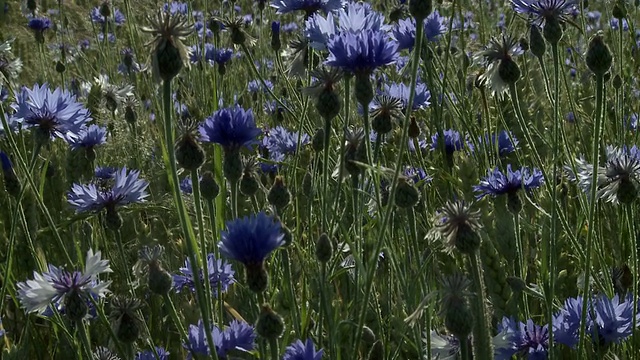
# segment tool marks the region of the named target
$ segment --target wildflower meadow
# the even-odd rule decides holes
[[[0,0],[0,359],[166,360],[170,359],[377,360],[640,359],[640,225],[640,147],[640,0],[198,0],[178,2],[139,0]]]

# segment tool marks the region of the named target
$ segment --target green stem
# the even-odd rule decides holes
[[[279,356],[278,343],[276,339],[270,339],[269,341],[269,345],[271,353],[271,359],[274,360],[279,360]]]
[[[193,170],[191,174],[194,202],[198,227],[198,232],[200,245],[201,257],[203,272],[206,302],[207,305],[208,317],[212,319],[212,314],[211,307],[212,303],[211,298],[212,291],[209,279],[208,259],[207,250],[207,245],[205,235],[205,229],[203,217],[202,205],[200,195],[200,187],[198,175],[198,170]],[[213,266],[217,266],[215,262]]]
[[[85,325],[83,321],[79,320],[76,324],[79,332],[81,344],[82,347],[87,356],[87,359],[92,359],[92,357],[91,342]]]
[[[383,216],[376,244],[371,259],[371,264],[367,270],[366,285],[363,299],[369,299],[372,290],[375,271],[379,253],[383,245],[388,224],[394,209],[393,205],[399,177],[402,167],[398,164],[402,164],[404,153],[407,147],[408,137],[408,131],[411,112],[407,110],[403,126],[402,137],[400,143],[401,145],[395,161],[396,166],[390,189],[388,205]],[[420,52],[423,42],[423,27],[424,19],[416,19],[416,35],[415,48],[413,52],[410,93],[406,109],[412,109],[416,91],[418,68],[421,56]],[[362,304],[359,315],[355,339],[361,339],[368,304]],[[354,346],[352,354],[357,354],[359,341],[354,341]]]
[[[171,92],[171,81],[163,81],[163,88],[164,131],[165,141],[165,146],[163,150],[165,153],[165,162],[168,162],[167,169],[175,205],[176,205],[183,233],[186,239],[187,250],[190,263],[193,274],[200,274],[200,265],[198,258],[198,248],[188,216],[180,193],[175,154],[173,147],[175,142],[172,121],[173,106]],[[211,329],[210,320],[208,316],[208,306],[201,281],[200,276],[194,276],[195,290],[205,329]],[[211,331],[205,331],[208,344],[214,344]]]
[[[595,216],[597,204],[597,191],[599,162],[600,144],[600,137],[602,124],[604,83],[604,74],[596,74],[596,111],[593,131],[592,150],[593,171],[592,172],[591,186],[589,196],[588,229],[586,243],[586,250],[584,268],[585,279],[582,291],[583,295],[583,307],[581,316],[580,335],[578,354],[582,354],[585,348],[586,326],[586,322],[589,294],[588,296],[591,272],[591,258],[593,247],[595,228]]]
[[[474,285],[476,291],[475,298],[476,320],[474,328],[473,340],[474,344],[473,349],[475,359],[493,359],[493,354],[491,334],[491,328],[485,304],[486,295],[480,256],[477,250],[475,253],[469,256],[472,276]],[[460,339],[461,344],[466,339]]]
[[[330,144],[331,132],[331,119],[327,118],[324,121],[324,136],[323,167],[323,180],[322,184],[323,190],[323,201],[322,218],[323,232],[329,232],[328,209],[328,184],[330,176],[329,161]],[[347,88],[348,88],[348,83],[346,84]]]
[[[631,258],[633,273],[638,275],[638,247],[636,243],[637,236],[635,228],[635,220],[633,213],[634,209],[633,206],[627,206],[626,210],[628,227],[629,227],[629,240],[631,248]],[[632,343],[632,354],[638,354],[637,344],[636,339],[636,330],[632,334],[631,345]],[[632,329],[637,329],[637,316],[638,310],[637,306],[633,306]],[[638,293],[638,282],[633,280],[632,291],[634,295]]]
[[[218,323],[220,328],[222,327],[224,319],[224,301],[222,295],[221,283],[218,283],[217,291],[216,304],[216,311],[214,312],[218,317]],[[213,200],[207,200],[206,202],[209,214],[210,224],[211,228],[214,238],[218,238],[218,234],[216,224],[216,211]],[[214,247],[213,251],[216,261],[220,258],[219,251],[217,244]]]

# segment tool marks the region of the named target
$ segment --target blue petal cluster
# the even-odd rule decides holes
[[[444,144],[446,153],[450,155],[454,153],[455,151],[459,151],[463,149],[465,145],[465,141],[459,132],[452,129],[447,130],[443,131],[444,140]],[[431,147],[432,150],[437,150],[439,146],[439,133],[435,133],[437,134],[432,135],[431,140],[432,140]]]
[[[327,47],[329,51],[329,56],[325,62],[326,65],[336,67],[353,74],[360,73],[370,73],[377,68],[394,63],[398,56],[398,52],[397,43],[389,38],[387,34],[381,31],[371,30],[366,30],[358,33],[346,32],[340,33],[329,40]]]
[[[398,51],[406,49],[412,50],[415,44],[416,32],[416,25],[415,20],[413,17],[399,20],[392,30],[393,37],[398,43]],[[439,12],[435,10],[424,20],[423,29],[424,37],[425,41],[433,42],[437,42],[447,29],[446,25],[447,21],[446,17],[441,16]]]
[[[341,9],[346,1],[340,0],[272,0],[270,4],[271,7],[276,9],[276,14],[284,14],[294,12],[299,10],[304,11],[306,15],[310,15],[320,10],[326,13],[329,13]]]
[[[104,184],[91,183],[84,185],[74,184],[71,190],[67,195],[68,203],[75,209],[76,213],[89,212],[97,212],[106,208],[113,208],[130,204],[144,201],[148,195],[146,191],[149,184],[146,180],[139,179],[140,171],[129,171],[125,167],[120,170],[115,172],[113,183],[109,186],[103,186]]]
[[[500,360],[509,360],[515,355],[519,355],[522,357],[528,357],[528,359],[546,359],[549,348],[549,342],[548,325],[542,326],[537,325],[530,319],[525,323],[515,321],[514,319],[504,317],[502,322],[498,327],[498,335],[494,338],[495,354],[495,359]]]
[[[229,286],[235,282],[234,273],[230,264],[220,259],[215,259],[214,254],[211,253],[207,255],[207,269],[209,281],[213,294],[217,297],[218,285],[220,285],[221,292],[226,292]],[[174,285],[175,292],[181,292],[186,286],[193,292],[195,292],[195,287],[194,276],[190,261],[187,257],[183,266],[179,270],[181,274],[173,275]],[[199,270],[199,278],[202,283],[204,280],[204,270]]]
[[[544,183],[544,178],[541,171],[535,168],[531,170],[525,166],[515,171],[512,170],[511,164],[508,164],[506,174],[501,171],[497,168],[488,172],[488,176],[481,179],[480,184],[475,186],[473,190],[477,192],[476,198],[479,199],[490,195],[494,197],[505,194],[514,193],[522,189],[529,191],[540,187]]]
[[[570,17],[577,9],[577,2],[574,0],[510,0],[512,6],[515,11],[521,14],[529,16],[534,23],[540,26],[549,18],[555,18],[559,20],[564,21]]]
[[[227,230],[221,232],[221,240],[218,245],[221,254],[228,258],[236,260],[246,265],[250,265],[261,264],[271,252],[285,243],[280,222],[262,212],[249,217],[239,218],[226,223]]]
[[[256,126],[252,110],[250,109],[246,111],[239,106],[229,108],[225,108],[218,110],[211,116],[206,119],[199,129],[202,141],[207,142],[216,143],[220,145],[227,151],[233,151],[238,150],[244,146],[249,148],[257,142],[256,137],[262,132]]]
[[[109,18],[105,18],[100,12],[100,7],[94,7],[90,13],[91,21],[96,24],[103,25],[107,24],[108,21],[110,21],[117,26],[120,26],[124,24],[126,19],[123,13],[119,9],[115,8],[111,9],[112,14]]]
[[[311,339],[307,339],[304,343],[300,340],[296,341],[286,348],[285,352],[281,360],[321,360],[324,352],[322,349],[316,351],[315,345]]]
[[[378,93],[381,95],[385,95],[395,99],[400,100],[403,106],[402,111],[405,112],[408,105],[410,90],[410,86],[403,83],[385,83],[382,90]],[[430,106],[430,102],[431,94],[425,83],[418,82],[416,85],[414,99],[412,105],[412,109],[413,111],[426,108]],[[373,110],[380,107],[379,98],[375,97],[371,104],[371,110]]]
[[[617,295],[610,299],[603,294],[586,302],[588,307],[585,327],[593,342],[602,346],[619,343],[633,334],[634,310],[635,301],[631,295],[623,298]],[[573,348],[578,344],[583,305],[583,297],[567,299],[561,311],[554,316],[553,323],[555,341]],[[636,312],[636,328],[640,323],[640,314]]]
[[[90,149],[96,146],[101,145],[106,143],[107,137],[107,129],[94,124],[93,124],[88,127],[83,127],[78,133],[68,132],[65,138],[72,150],[86,149]]]
[[[228,353],[232,350],[247,351],[252,351],[256,346],[255,341],[257,336],[253,327],[246,323],[233,320],[226,329],[222,330],[215,326],[211,329],[211,333],[217,355],[219,359],[226,359]],[[211,350],[207,342],[207,337],[206,330],[202,321],[199,321],[197,325],[190,325],[188,332],[188,343],[182,345],[197,355],[211,355]],[[193,359],[190,352],[187,357],[188,360]]]
[[[169,360],[169,358],[170,352],[161,347],[156,347],[155,352],[152,350],[146,350],[142,352],[138,352],[135,357],[135,360]],[[156,352],[158,356],[156,358]]]
[[[69,132],[77,134],[81,131],[89,120],[91,120],[89,111],[68,92],[59,88],[51,91],[46,83],[41,86],[36,83],[32,89],[24,88],[17,98],[16,103],[12,106],[17,112],[13,115],[14,121],[23,123],[28,128],[36,128],[46,134],[47,132],[53,138],[64,138]]]

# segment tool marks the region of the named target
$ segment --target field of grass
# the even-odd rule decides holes
[[[504,0],[423,0],[356,2],[336,0],[210,1],[173,2],[141,1],[0,0],[0,336],[1,359],[281,359],[285,360],[418,359],[640,359],[640,310],[638,300],[640,152],[637,146],[640,105],[640,1]]]

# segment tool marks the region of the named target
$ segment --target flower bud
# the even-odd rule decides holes
[[[411,15],[416,19],[416,23],[427,18],[431,14],[432,10],[432,0],[409,0],[409,11]]]
[[[610,69],[613,60],[611,52],[608,46],[604,42],[602,35],[598,34],[591,39],[586,55],[586,63],[590,70],[597,76],[604,76]]]
[[[267,196],[267,199],[271,205],[275,206],[279,213],[290,203],[291,199],[291,195],[288,189],[285,184],[282,176],[277,176],[274,183],[271,188]]]
[[[410,121],[408,132],[408,134],[409,138],[414,139],[418,138],[420,135],[420,128],[414,116],[411,116]]]
[[[61,61],[57,61],[55,67],[55,69],[58,74],[62,74],[66,71],[66,67]]]
[[[633,182],[627,179],[624,179],[620,181],[616,194],[618,201],[623,204],[631,204],[637,199],[638,195],[638,190],[636,186],[635,186]]]
[[[323,128],[318,128],[312,138],[311,145],[313,146],[311,146],[314,151],[318,153],[323,151],[324,150],[325,132]]]
[[[625,4],[625,2],[621,0],[618,0],[614,5],[612,12],[613,17],[617,19],[621,22],[623,19],[627,17],[627,10]]]
[[[507,194],[507,207],[510,212],[515,215],[517,215],[522,209],[522,202],[517,192],[511,192]]]
[[[505,83],[510,85],[515,84],[520,77],[521,76],[521,72],[517,63],[510,58],[501,60],[498,66],[498,73],[500,77]]]
[[[179,49],[173,45],[171,41],[165,41],[163,47],[156,48],[154,55],[154,67],[158,66],[156,70],[160,78],[164,81],[171,81],[176,76],[177,76],[184,65]]]
[[[104,18],[108,18],[112,16],[110,2],[108,1],[103,1],[101,5],[100,6],[99,11],[100,15],[104,17]]]
[[[105,219],[105,227],[115,232],[119,230],[122,226],[123,221],[121,216],[115,208],[116,207],[109,206],[111,207],[107,207]]]
[[[530,33],[529,40],[530,50],[533,55],[541,59],[546,50],[546,45],[544,39],[537,26],[532,24],[530,27]]]
[[[72,321],[79,321],[83,319],[86,315],[88,311],[88,307],[85,299],[74,289],[66,298],[64,310],[67,317]]]
[[[195,140],[191,134],[186,134],[180,138],[176,144],[175,150],[176,160],[179,165],[186,170],[194,171],[201,167],[205,160],[205,154],[204,150]]]
[[[257,179],[252,173],[248,172],[244,172],[244,173],[240,181],[239,188],[240,192],[247,197],[251,197],[255,195],[259,188],[259,184]]]
[[[171,275],[164,269],[162,267],[158,261],[154,261],[149,264],[148,285],[151,292],[158,295],[164,295],[168,293],[171,289],[173,285],[173,279]]]
[[[445,327],[460,340],[465,340],[471,332],[473,327],[473,313],[465,301],[456,301],[450,303],[445,310]]]
[[[232,184],[237,183],[241,177],[243,173],[243,166],[240,154],[236,149],[232,151],[225,151],[223,165],[223,173],[226,179]]]
[[[280,22],[276,21],[273,21],[271,25],[271,30],[272,34],[271,39],[271,47],[275,52],[279,51],[281,47],[280,34]]]
[[[616,74],[613,79],[612,84],[615,89],[618,90],[622,87],[623,82],[621,76],[618,74]]]
[[[384,351],[383,344],[381,340],[377,340],[373,345],[370,350],[368,355],[367,360],[383,360],[384,358]]]
[[[557,45],[562,37],[563,33],[563,29],[557,16],[547,16],[545,19],[545,23],[543,29],[543,35],[546,40],[553,45]]]
[[[414,185],[410,183],[404,178],[399,178],[396,191],[395,202],[396,206],[403,209],[407,209],[415,206],[418,202],[420,198],[420,194]]]
[[[272,310],[268,304],[264,304],[256,324],[256,330],[257,334],[264,338],[268,340],[276,340],[283,334],[284,330],[284,322],[281,316],[276,313]]]
[[[324,119],[332,119],[336,117],[340,112],[342,105],[342,100],[338,93],[332,89],[325,89],[320,92],[317,98],[316,105],[316,109],[320,115]]]
[[[320,236],[316,243],[315,254],[317,259],[320,263],[325,264],[330,261],[333,253],[333,246],[327,234],[323,232]]]
[[[204,172],[200,181],[200,187],[201,195],[205,200],[212,201],[218,196],[220,190],[218,185],[212,172],[209,171]]]
[[[135,111],[132,106],[126,106],[125,109],[125,113],[124,117],[126,122],[130,124],[135,124],[137,120],[137,116]]]
[[[110,319],[116,336],[119,341],[129,344],[134,342],[139,338],[141,326],[141,321],[136,312],[141,307],[141,303],[139,300],[125,297],[117,297],[113,299],[111,304],[112,308],[110,315]]]
[[[248,264],[245,266],[247,287],[252,291],[256,293],[262,293],[267,289],[269,280],[268,273],[264,266],[264,263],[257,264]]]
[[[356,75],[355,86],[355,95],[356,99],[362,106],[368,108],[369,104],[373,99],[374,94],[373,87],[369,74],[365,72],[366,73],[359,73]]]
[[[302,194],[307,197],[310,198],[312,197],[314,192],[313,185],[313,180],[312,176],[310,172],[306,172],[303,178],[302,185]]]
[[[463,223],[458,226],[456,235],[454,242],[455,248],[463,254],[469,255],[473,255],[480,247],[481,239],[477,233],[468,223]]]

